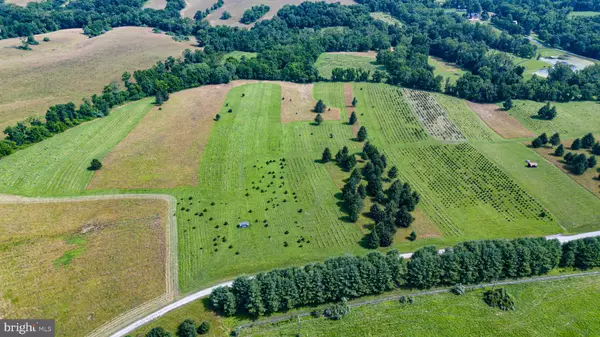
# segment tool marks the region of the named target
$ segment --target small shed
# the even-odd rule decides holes
[[[240,228],[249,228],[250,226],[249,222],[240,222],[237,227]]]

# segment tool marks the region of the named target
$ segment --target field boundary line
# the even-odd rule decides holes
[[[593,271],[591,272],[587,272],[572,274],[549,276],[544,276],[521,279],[515,279],[482,284],[466,286],[464,287],[470,290],[489,287],[530,283],[553,281],[570,278],[600,275],[600,271]],[[423,296],[444,293],[451,292],[451,288],[445,288],[406,294],[396,295],[370,300],[352,303],[347,304],[350,307],[359,307],[367,305],[376,304],[397,300],[404,296]],[[240,325],[233,329],[234,331],[238,331],[238,337],[240,330],[257,326],[277,323],[297,318],[305,317],[311,315],[311,312],[305,312],[297,314],[291,315]]]
[[[123,313],[98,327],[88,334],[88,336],[106,336],[119,328],[119,327],[132,322],[159,309],[175,299],[179,295],[178,286],[178,246],[177,227],[176,208],[177,200],[173,196],[165,194],[122,194],[96,195],[73,197],[52,197],[48,198],[38,197],[34,198],[2,194],[0,194],[0,204],[25,204],[48,203],[78,202],[108,200],[134,200],[144,199],[163,200],[167,202],[165,225],[165,239],[166,244],[165,261],[165,292],[159,296],[136,307],[128,311]]]

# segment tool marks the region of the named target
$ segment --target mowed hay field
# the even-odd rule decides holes
[[[327,79],[330,79],[334,68],[355,68],[367,70],[371,72],[371,75],[376,69],[384,70],[384,68],[375,64],[376,52],[333,52],[331,53],[324,53],[320,55],[315,63],[315,66],[321,76]]]
[[[102,169],[96,173],[88,188],[93,189],[140,188],[173,188],[179,186],[197,186],[198,169],[202,152],[209,138],[215,115],[219,112],[229,89],[244,82],[238,81],[228,84],[204,86],[171,94],[169,99],[161,108],[153,107],[133,130],[105,158]]]
[[[29,196],[48,195],[71,195],[79,193],[87,187],[93,176],[93,171],[87,170],[93,158],[101,159],[130,132],[152,107],[153,98],[147,98],[115,109],[106,117],[88,122],[26,148],[0,160],[0,193],[17,194]]]
[[[43,116],[50,105],[72,101],[79,106],[82,98],[100,93],[105,85],[114,80],[120,83],[122,73],[148,68],[170,56],[179,56],[186,48],[193,49],[193,41],[185,42],[176,42],[168,35],[152,33],[150,28],[130,27],[121,27],[112,30],[102,35],[91,39],[82,34],[82,29],[69,29],[35,36],[40,44],[32,47],[32,51],[25,51],[14,48],[20,44],[20,39],[9,39],[0,41],[0,101],[0,130],[30,116]],[[41,42],[44,36],[50,37],[50,42]]]
[[[561,103],[552,103],[551,106],[556,106],[557,111],[557,115],[552,121],[544,120],[537,117],[537,113],[544,103],[518,100],[514,102],[514,107],[507,112],[519,121],[523,126],[537,134],[545,133],[552,134],[558,131],[563,139],[579,137],[589,132],[600,131],[600,104],[592,101]]]
[[[243,24],[239,22],[245,10],[250,9],[252,6],[264,4],[270,6],[270,11],[260,19],[258,21],[269,19],[276,15],[279,9],[286,5],[300,5],[304,0],[232,0],[230,1],[225,1],[224,5],[207,16],[206,19],[212,26],[221,25],[247,27],[253,26]],[[192,18],[198,10],[204,10],[216,2],[209,0],[186,0],[186,7],[181,12],[182,16]],[[343,5],[348,5],[357,4],[352,0],[324,0],[328,3],[335,3],[339,2]],[[221,20],[220,17],[225,10],[231,14],[231,18],[227,20]]]
[[[2,284],[0,291],[0,317],[8,318],[29,317],[40,317],[56,320],[57,336],[82,336],[116,316],[164,294],[166,290],[165,271],[166,245],[165,226],[167,203],[161,200],[143,199],[115,200],[50,202],[20,203],[0,203],[0,266],[0,277]]]
[[[504,311],[488,306],[482,299],[484,290],[469,291],[464,296],[458,296],[448,293],[415,297],[415,303],[408,305],[392,301],[352,308],[350,313],[342,319],[337,321],[320,318],[303,317],[299,323],[295,318],[281,323],[262,325],[240,331],[242,336],[323,336],[389,336],[399,329],[398,336],[573,336],[596,336],[600,334],[600,310],[597,304],[600,287],[598,275],[554,281],[539,282],[517,285],[503,286],[515,299],[516,311]]]

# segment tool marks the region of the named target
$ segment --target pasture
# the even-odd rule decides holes
[[[355,53],[325,53],[321,54],[315,63],[315,66],[321,76],[327,79],[331,79],[332,71],[335,68],[355,68],[367,70],[371,72],[371,75],[376,69],[384,70],[382,66],[377,65],[375,60],[376,54],[372,52],[361,53],[357,52]]]
[[[243,80],[228,84],[204,86],[172,94],[160,111],[158,107],[152,107],[135,128],[104,158],[102,170],[96,173],[88,188],[89,189],[173,188],[179,186],[197,186],[199,164],[203,150],[208,140],[215,116],[220,110],[228,91],[236,85],[242,85]]]
[[[25,51],[14,48],[20,44],[20,39],[8,39],[0,41],[0,76],[3,80],[0,84],[0,130],[30,116],[43,116],[49,106],[60,103],[73,102],[78,106],[83,98],[102,92],[103,87],[113,81],[120,83],[122,72],[148,68],[169,56],[180,56],[184,49],[193,49],[194,41],[176,42],[168,35],[152,33],[151,28],[129,27],[121,27],[112,30],[100,36],[89,38],[82,34],[82,29],[69,29],[35,36],[40,44],[32,47],[32,51]],[[50,37],[50,42],[42,42],[42,37]]]
[[[589,295],[600,292],[600,283],[595,275],[562,280],[505,286],[508,292],[514,296],[516,303],[516,311],[504,311],[488,306],[482,299],[484,290],[478,289],[459,296],[448,293],[415,297],[415,304],[409,305],[392,301],[352,308],[349,315],[338,321],[319,318],[303,317],[300,322],[295,319],[273,324],[262,325],[242,330],[240,336],[295,336],[299,333],[304,336],[385,336],[400,328],[403,335],[414,336],[474,336],[478,335],[493,336],[539,336],[596,335],[600,334],[600,324],[597,318],[600,313],[597,304],[597,297]]]
[[[9,203],[1,202],[0,237],[0,251],[2,287],[0,291],[0,317],[42,317],[56,320],[57,336],[82,336],[111,319],[141,304],[164,295],[166,290],[165,273],[166,244],[165,225],[167,205],[165,201],[149,199],[112,200],[45,202],[13,201]]]
[[[88,170],[91,160],[96,158],[101,160],[113,147],[123,140],[152,107],[153,97],[128,104],[114,110],[106,117],[88,122],[73,128],[4,158],[0,162],[0,193],[16,194],[29,196],[48,195],[72,195],[82,192],[88,185],[93,175],[93,171]]]
[[[570,138],[579,137],[589,132],[600,131],[600,106],[597,102],[589,101],[562,103],[552,103],[551,105],[556,107],[558,115],[552,120],[546,120],[538,118],[537,113],[544,103],[529,101],[515,100],[513,108],[507,112],[519,121],[522,125],[536,134],[540,134],[544,132],[551,134],[558,132],[562,138]]]
[[[596,11],[573,11],[568,14],[569,17],[591,17],[600,15],[600,12]]]

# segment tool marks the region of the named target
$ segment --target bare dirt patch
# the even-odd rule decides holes
[[[536,136],[534,133],[524,127],[514,118],[494,104],[480,104],[467,101],[468,106],[492,129],[497,133],[504,138],[527,138]]]
[[[148,68],[169,56],[178,56],[186,49],[194,49],[193,45],[195,41],[175,42],[170,36],[152,33],[151,28],[133,27],[119,27],[92,39],[82,34],[82,29],[69,29],[35,36],[40,44],[32,47],[32,51],[24,51],[15,48],[20,44],[20,39],[8,39],[0,41],[0,126],[0,130],[30,116],[43,116],[50,105],[72,101],[79,105],[81,99],[101,92],[103,87],[113,81],[120,82],[122,72]],[[50,38],[50,42],[41,42],[46,36]]]
[[[231,0],[225,2],[223,6],[207,16],[207,19],[211,25],[222,25],[244,27],[250,27],[254,25],[242,25],[239,21],[245,11],[255,5],[264,4],[270,6],[270,11],[258,21],[270,19],[285,5],[298,5],[305,0]],[[185,9],[181,12],[183,16],[193,18],[197,10],[203,10],[211,6],[215,0],[186,0],[187,5]],[[324,0],[328,3],[334,3],[339,2],[343,5],[348,5],[357,4],[352,0]],[[224,11],[230,12],[232,16],[229,20],[221,20],[219,19]]]
[[[103,168],[96,173],[87,189],[128,188],[173,188],[179,186],[197,186],[197,178],[201,155],[210,135],[214,117],[222,107],[227,93],[232,87],[248,83],[248,81],[236,81],[228,84],[204,86],[172,94],[169,100],[161,108],[155,107],[144,117],[132,132],[103,159]]]
[[[163,200],[141,199],[51,202],[39,202],[35,199],[21,202],[0,203],[0,211],[3,215],[0,220],[0,253],[2,286],[0,292],[3,304],[0,308],[0,317],[43,317],[56,320],[58,336],[81,336],[125,311],[165,294],[166,235],[165,229],[167,203]],[[97,229],[82,234],[83,229],[91,226]]]
[[[313,110],[317,102],[313,96],[313,84],[300,84],[285,82],[274,82],[281,86],[282,97],[281,106],[281,122],[285,124],[286,123],[300,121],[313,121],[317,114]],[[340,108],[328,107],[322,115],[324,120],[340,120]]]

